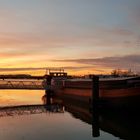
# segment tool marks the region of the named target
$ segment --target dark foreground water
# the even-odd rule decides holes
[[[0,102],[1,106],[0,111],[0,140],[47,140],[45,139],[54,140],[104,140],[133,139],[140,139],[139,132],[140,134],[140,129],[139,116],[135,114],[128,114],[128,112],[124,113],[116,112],[106,112],[99,114],[98,118],[97,123],[92,121],[93,120],[95,121],[97,119],[93,119],[94,115],[91,112],[89,108],[85,105],[81,103],[76,102],[72,102],[64,99],[51,99],[51,105],[42,106],[42,96],[44,95],[44,91],[20,90],[0,90]],[[99,137],[93,137],[99,133]]]

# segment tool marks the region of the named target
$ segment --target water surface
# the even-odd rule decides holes
[[[93,138],[92,135],[92,126],[88,124],[83,122],[80,120],[75,118],[68,112],[67,111],[63,112],[52,112],[46,111],[45,113],[44,109],[42,112],[36,111],[38,112],[30,113],[31,114],[26,113],[20,114],[16,113],[12,116],[8,115],[3,117],[0,117],[0,122],[2,127],[0,127],[0,138],[3,140],[7,140],[11,139],[16,140],[44,140],[48,139],[55,140],[78,140],[76,139],[84,140],[88,140],[97,139],[102,140],[106,139],[110,140],[114,139],[118,139],[113,136],[105,132],[101,131],[101,134],[99,138]],[[17,110],[19,111],[19,107]]]
[[[41,97],[45,94],[44,90],[0,90],[0,106],[5,106],[16,105],[20,105],[35,104],[42,104],[42,102]]]
[[[139,139],[140,127],[139,116],[135,114],[131,114],[116,112],[117,113],[109,112],[105,111],[105,113],[99,114],[99,128],[97,128],[95,122],[93,126],[93,118],[97,115],[93,115],[87,105],[78,102],[74,102],[63,99],[52,99],[51,105],[47,105],[43,106],[42,103],[42,96],[44,95],[44,91],[38,90],[0,90],[0,125],[1,123],[0,132],[0,139],[3,140],[44,140],[48,139],[55,140],[78,140],[76,139],[85,140],[104,140],[133,139]],[[99,129],[100,137],[92,137]]]

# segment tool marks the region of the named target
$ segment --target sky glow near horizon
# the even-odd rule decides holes
[[[22,0],[0,0],[0,68],[10,68],[17,70],[16,68],[47,67],[63,67],[72,73],[76,74],[85,73],[107,73],[116,68],[125,69],[131,69],[136,72],[140,71],[140,5],[140,0],[105,0],[52,0],[32,0],[28,1]],[[4,72],[0,69],[0,73]]]

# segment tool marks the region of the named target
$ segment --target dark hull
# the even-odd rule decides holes
[[[133,106],[139,107],[140,105],[140,83],[138,78],[134,78],[136,79],[123,80],[107,81],[101,81],[99,84],[99,98],[100,106],[112,107],[124,108],[125,107],[132,107],[133,109]],[[67,81],[66,83],[65,81],[65,86],[59,89],[55,90],[55,95],[59,96],[63,96],[76,99],[80,99],[81,101],[90,102],[92,98],[92,82],[88,81]]]

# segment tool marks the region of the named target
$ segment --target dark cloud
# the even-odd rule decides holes
[[[127,29],[121,28],[113,28],[115,29],[110,29],[109,32],[110,32],[117,35],[126,36],[130,36],[134,34],[133,32]]]
[[[63,69],[66,70],[81,70],[85,69],[92,68],[92,66],[80,66],[82,67],[74,66],[67,66],[65,67],[42,67],[38,68],[40,67],[36,68],[38,67],[34,68],[30,67],[24,68],[0,68],[0,72],[8,72],[17,71],[15,72],[20,71],[31,71],[42,70],[46,71],[44,70],[50,70],[48,69],[55,70]]]
[[[76,59],[60,60],[54,60],[52,61],[59,62],[73,62],[82,64],[86,64],[91,65],[98,68],[99,67],[109,68],[113,68],[113,69],[115,68],[130,69],[130,68],[136,71],[140,71],[140,55],[128,55],[126,56],[122,56],[106,57],[101,58],[85,59]]]
[[[133,35],[133,32],[122,28],[114,28],[114,30],[110,31],[113,33],[119,35],[128,36]]]
[[[0,72],[9,72],[16,71],[14,72],[21,71],[36,71],[41,70],[45,71],[47,69],[57,70],[61,68],[67,70],[72,70],[76,71],[83,70],[93,70],[99,72],[104,72],[103,69],[118,69],[116,68],[125,69],[132,69],[134,71],[140,71],[140,55],[136,54],[138,55],[117,56],[111,57],[96,58],[86,59],[73,59],[57,60],[53,60],[51,61],[58,62],[71,62],[76,63],[72,65],[74,66],[57,67],[36,67],[18,68],[0,68]],[[78,66],[78,62],[79,64],[83,64],[85,66]],[[77,66],[76,64],[77,62]]]
[[[31,68],[27,67],[29,68],[0,68],[0,72],[6,72],[19,71],[24,71],[37,70],[45,70],[47,68]]]

